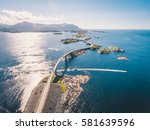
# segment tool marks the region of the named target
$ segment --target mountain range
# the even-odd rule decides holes
[[[50,32],[65,31],[77,31],[82,30],[77,26],[72,24],[68,24],[64,23],[65,24],[48,24],[50,25],[44,24],[33,23],[27,22],[26,21],[24,22],[18,23],[14,25],[0,24],[0,32],[13,32],[11,33],[20,32]]]

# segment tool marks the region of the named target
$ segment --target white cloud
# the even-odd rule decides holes
[[[37,16],[33,15],[31,12],[23,10],[24,11],[20,11],[6,10],[2,10],[2,15],[0,15],[0,23],[9,24],[14,24],[25,21],[36,23],[50,24],[55,23],[60,23],[64,22],[65,18],[64,15],[62,15],[58,17],[46,17],[41,15]]]

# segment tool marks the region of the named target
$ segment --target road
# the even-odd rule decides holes
[[[59,64],[62,60],[64,58],[69,55],[71,54],[69,53],[73,53],[85,50],[88,50],[92,48],[89,47],[85,47],[87,48],[76,49],[67,53],[66,53],[61,57],[59,59],[55,65],[52,71],[51,72],[51,73],[45,86],[42,91],[41,95],[37,103],[37,105],[34,112],[37,113],[42,113],[42,111],[45,105],[45,103],[47,99],[49,93],[50,87],[51,89],[51,84],[53,77],[54,76],[56,71]]]

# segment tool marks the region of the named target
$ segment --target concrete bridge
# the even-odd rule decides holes
[[[67,53],[66,53],[61,57],[60,57],[52,70],[47,82],[43,89],[40,97],[37,103],[37,105],[34,111],[34,112],[39,113],[43,112],[43,109],[45,105],[46,101],[47,98],[49,93],[49,89],[51,88],[51,85],[53,78],[57,72],[57,69],[60,63],[64,58],[66,63],[67,61],[74,58],[75,54],[79,52],[84,51],[91,49],[90,47],[85,47],[87,48],[76,49]]]

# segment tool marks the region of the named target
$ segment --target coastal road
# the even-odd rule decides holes
[[[42,111],[45,105],[46,99],[47,99],[49,90],[51,86],[51,82],[53,78],[54,74],[55,76],[55,72],[54,69],[51,73],[46,85],[43,89],[41,95],[37,104],[37,107],[36,107],[34,112],[38,113],[42,113]]]
[[[71,54],[72,53],[73,53],[77,52],[92,49],[90,47],[86,47],[86,48],[77,49],[64,54],[60,59],[59,57],[59,59],[55,65],[52,71],[51,72],[51,73],[46,84],[43,89],[40,97],[37,103],[37,105],[34,111],[36,113],[42,113],[42,111],[45,105],[49,92],[50,88],[51,88],[51,84],[53,77],[54,76],[58,66],[62,59]]]

